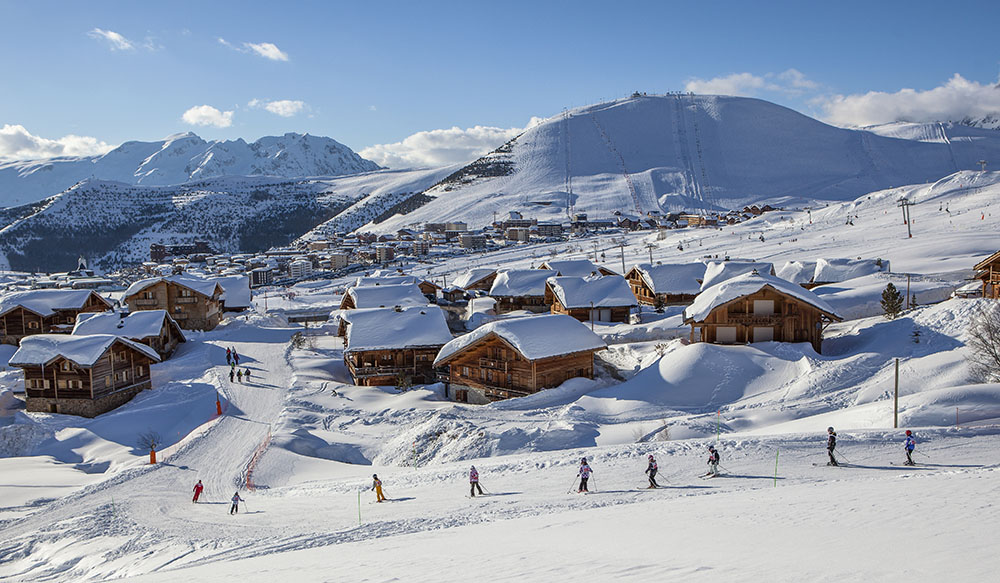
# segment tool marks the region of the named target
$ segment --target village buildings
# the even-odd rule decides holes
[[[500,271],[489,291],[489,296],[496,300],[495,312],[500,314],[518,310],[524,310],[534,312],[541,312],[550,310],[545,303],[545,291],[546,281],[552,274],[551,270],[527,269]]]
[[[617,275],[614,271],[597,265],[592,262],[588,259],[571,259],[569,260],[552,260],[544,262],[539,266],[539,269],[545,269],[554,271],[556,276],[571,276],[584,277],[596,274],[603,275]]]
[[[166,310],[145,310],[122,315],[114,312],[94,313],[83,313],[78,315],[72,334],[77,336],[99,334],[116,335],[150,347],[157,352],[161,359],[167,359],[173,352],[179,343],[187,341],[180,327]]]
[[[151,388],[150,365],[160,361],[159,355],[149,347],[118,336],[104,334],[81,336],[54,334],[40,334],[25,338],[10,360],[10,365],[21,368],[24,373],[27,411],[61,413],[93,417],[115,408],[128,401],[142,390]]]
[[[355,385],[366,386],[394,385],[435,382],[434,359],[441,347],[452,339],[443,311],[436,306],[358,309],[341,314],[342,324],[345,328],[344,361]]]
[[[0,342],[17,345],[24,337],[37,334],[60,333],[70,334],[78,314],[86,312],[102,312],[112,310],[112,304],[96,292],[87,290],[43,289],[15,292],[7,295],[0,299]]]
[[[455,286],[462,288],[468,291],[475,290],[479,290],[488,292],[491,288],[496,278],[498,273],[496,269],[488,268],[473,268],[459,276],[451,283]]]
[[[418,286],[412,281],[408,283],[362,286],[355,286],[348,288],[342,299],[340,306],[340,310],[349,310],[363,308],[423,306],[428,305],[428,300]]]
[[[633,266],[626,275],[626,279],[639,303],[652,306],[675,305],[686,305],[692,302],[701,289],[701,281],[705,274],[706,266],[702,263],[670,264],[656,264],[643,263]]]
[[[438,354],[434,364],[448,380],[450,393],[456,401],[481,403],[531,394],[543,389],[557,386],[569,379],[577,377],[594,378],[594,353],[607,347],[604,341],[576,319],[560,314],[500,319],[486,324],[445,344]]]
[[[720,344],[744,344],[769,341],[792,342],[810,342],[817,353],[821,353],[822,335],[825,325],[842,319],[823,299],[798,285],[770,275],[753,272],[728,279],[705,290],[683,312],[684,324],[691,324],[691,341],[701,341]]]
[[[638,305],[636,299],[624,277],[616,275],[608,276],[568,277],[551,277],[546,281],[545,303],[550,305],[551,313],[568,315],[580,321],[629,323],[632,310]]]
[[[131,285],[124,294],[124,301],[132,312],[144,310],[166,310],[181,328],[189,330],[212,330],[221,322],[223,287],[214,280],[203,279],[187,276],[170,276],[142,280]]]
[[[982,297],[992,299],[1000,299],[1000,250],[975,265],[974,268],[976,271],[975,278],[981,280],[982,284]]]

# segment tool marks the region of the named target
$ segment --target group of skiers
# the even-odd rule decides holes
[[[227,363],[230,367],[230,372],[229,374],[230,382],[236,382],[243,383],[245,378],[245,382],[250,382],[251,372],[247,366],[240,370],[239,365],[240,356],[234,347],[227,347],[226,354]]]
[[[916,465],[912,458],[916,445],[916,439],[911,430],[906,430],[903,444],[906,460],[902,465],[912,466]],[[836,458],[834,452],[837,441],[837,434],[832,426],[827,429],[828,438],[827,439],[827,448],[829,459],[827,466],[839,466],[841,465]]]

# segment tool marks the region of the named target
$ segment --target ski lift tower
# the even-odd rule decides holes
[[[987,161],[985,160],[981,160],[977,162],[981,167],[981,172],[985,172],[986,170]]]

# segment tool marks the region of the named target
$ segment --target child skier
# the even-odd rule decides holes
[[[235,376],[234,370],[232,367],[229,374],[230,382],[232,383],[234,382]]]
[[[386,500],[382,490],[382,484],[381,480],[377,476],[377,474],[373,474],[373,485],[371,489],[375,491],[377,495],[377,502],[381,502]]]
[[[238,382],[242,383],[243,381],[243,374],[242,370],[238,369],[237,368],[236,377]]]
[[[719,475],[718,467],[720,459],[720,454],[713,445],[708,446],[709,456],[708,460],[709,470],[706,475],[709,476],[714,477]]]
[[[580,483],[578,493],[589,492],[587,484],[592,471],[585,457],[581,459],[581,465],[577,476],[580,477]]]
[[[232,498],[232,504],[230,514],[238,513],[238,508],[239,502],[244,501],[239,495],[237,490]]]
[[[645,472],[648,476],[650,484],[647,489],[659,488],[657,482],[656,484],[655,478],[658,468],[657,464],[653,455],[648,455],[648,466]]]
[[[904,449],[906,456],[907,460],[904,465],[914,466],[915,464],[912,459],[912,454],[915,448],[916,442],[911,430],[907,430],[905,433],[906,437],[904,443]]]
[[[193,497],[192,502],[197,503],[200,496],[204,488],[201,480],[198,480],[197,484],[193,487]]]
[[[249,368],[245,368],[244,371],[244,377],[247,383],[251,382],[250,381],[250,377],[251,373]]]
[[[481,496],[483,492],[479,484],[479,476],[478,472],[473,465],[470,470],[469,478],[470,484],[470,494],[473,498],[475,495],[477,489]]]
[[[833,466],[837,466],[839,465],[834,455],[834,451],[836,446],[836,434],[832,426],[828,428],[828,435],[827,448],[829,457],[829,461],[827,465]]]

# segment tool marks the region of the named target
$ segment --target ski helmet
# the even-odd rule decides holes
[[[654,458],[654,456],[650,454],[648,457],[648,459],[653,460]]]
[[[709,445],[708,447],[709,451],[714,451],[715,449],[714,445]]]
[[[584,464],[588,463],[586,457],[585,457],[581,459],[581,463]]]
[[[376,478],[377,480],[377,474],[373,474],[373,478]]]
[[[911,430],[906,430],[905,434],[908,436],[912,435],[912,434]]]
[[[830,428],[829,426],[827,430],[829,434],[830,433],[834,432],[834,428],[831,426]]]

